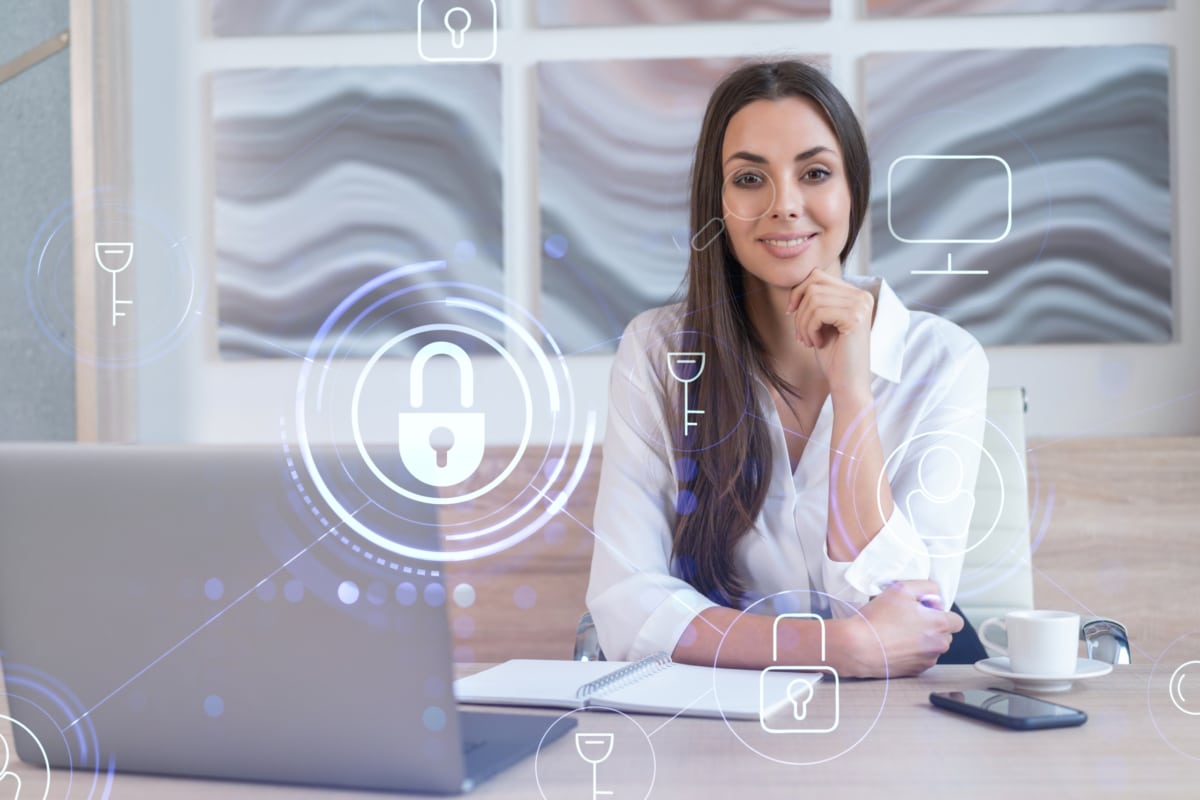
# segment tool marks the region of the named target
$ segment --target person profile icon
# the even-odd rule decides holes
[[[974,494],[963,487],[965,469],[958,453],[947,445],[937,445],[923,453],[916,469],[920,488],[909,492],[905,499],[904,509],[910,523],[923,539],[965,539],[967,532],[966,523],[971,519],[975,504]],[[948,530],[937,522],[948,518],[964,520],[961,529]]]
[[[20,800],[22,782],[19,776],[14,772],[9,771],[10,753],[8,741],[4,736],[0,734],[0,800]],[[15,785],[14,793],[10,797],[7,793],[8,789]]]

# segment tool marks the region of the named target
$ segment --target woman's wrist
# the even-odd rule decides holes
[[[869,646],[874,644],[874,651],[878,653],[878,642],[868,641],[869,635],[865,621],[856,616],[826,622],[828,642],[827,662],[836,669],[840,677],[853,678],[878,677],[878,670],[872,669],[869,660],[863,657],[869,652]]]

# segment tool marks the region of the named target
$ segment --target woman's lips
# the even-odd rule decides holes
[[[817,235],[815,232],[810,234],[794,234],[772,235],[758,239],[772,256],[779,258],[793,258],[806,250]]]

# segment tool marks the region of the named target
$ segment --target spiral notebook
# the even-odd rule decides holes
[[[677,664],[665,652],[634,662],[585,662],[554,660],[512,660],[454,682],[458,702],[494,705],[572,708],[601,706],[627,712],[735,719],[756,719],[773,715],[791,707],[797,695],[809,694],[822,675],[818,673],[724,669]],[[804,681],[807,688],[799,686],[796,681]]]

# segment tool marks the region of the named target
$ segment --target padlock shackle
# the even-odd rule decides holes
[[[813,619],[819,623],[821,637],[820,662],[826,662],[826,631],[823,618],[815,613],[807,612],[790,612],[777,615],[773,624],[772,645],[772,661],[778,661],[778,628],[781,620],[791,618]]]
[[[459,346],[449,342],[437,341],[426,345],[420,349],[414,357],[410,370],[410,404],[413,409],[423,407],[424,391],[424,371],[427,364],[433,357],[441,355],[448,356],[454,360],[458,368],[460,377],[460,403],[463,408],[472,408],[474,398],[474,377],[473,366],[467,353]]]

